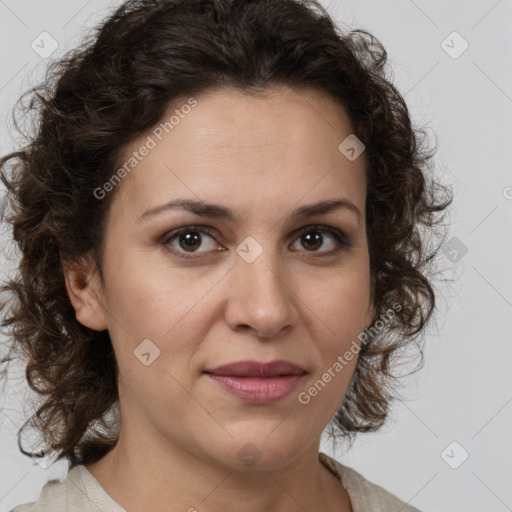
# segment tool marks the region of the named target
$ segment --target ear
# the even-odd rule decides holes
[[[71,302],[75,310],[77,319],[81,324],[94,330],[101,331],[107,329],[105,310],[102,304],[103,297],[102,292],[101,281],[95,265],[89,256],[74,260],[61,251],[60,256],[61,266],[64,274],[67,292]]]

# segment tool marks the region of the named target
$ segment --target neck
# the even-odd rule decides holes
[[[145,434],[137,435],[134,430],[126,429],[121,432],[118,444],[98,462],[85,466],[109,495],[120,505],[128,511],[151,510],[156,512],[183,511],[193,512],[203,510],[218,512],[237,508],[249,512],[302,512],[316,510],[328,512],[351,512],[350,502],[347,494],[341,483],[318,459],[319,439],[287,465],[274,469],[234,469],[209,458],[206,454],[191,453],[166,442],[155,442],[155,437]]]

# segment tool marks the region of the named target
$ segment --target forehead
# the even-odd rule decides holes
[[[212,91],[194,98],[182,97],[173,101],[161,121],[127,148],[120,163],[122,165],[145,145],[151,148],[123,180],[120,204],[140,213],[144,209],[177,197],[185,197],[211,201],[252,204],[285,204],[283,193],[296,202],[301,195],[309,194],[308,199],[325,198],[326,193],[344,192],[356,201],[364,202],[366,191],[366,175],[364,154],[355,161],[349,161],[339,150],[340,143],[352,133],[350,119],[344,107],[327,95],[314,89],[292,89],[285,87],[275,87],[260,97],[229,89]]]

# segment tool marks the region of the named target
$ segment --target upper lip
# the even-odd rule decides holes
[[[286,375],[303,375],[306,373],[304,369],[297,365],[285,360],[277,360],[265,363],[253,360],[247,360],[245,361],[240,361],[223,365],[216,368],[204,370],[205,372],[217,375],[228,376],[251,377],[272,377]]]

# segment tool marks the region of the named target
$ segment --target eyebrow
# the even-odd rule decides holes
[[[177,199],[169,202],[165,204],[150,208],[137,218],[138,222],[148,219],[169,210],[184,210],[199,216],[218,219],[233,221],[235,220],[235,214],[229,209],[221,205],[208,203],[201,200],[183,199]],[[329,213],[341,209],[345,209],[356,214],[359,224],[362,220],[362,215],[359,209],[351,202],[347,199],[330,199],[307,205],[302,206],[295,210],[291,216],[293,220],[301,220],[312,216]]]

